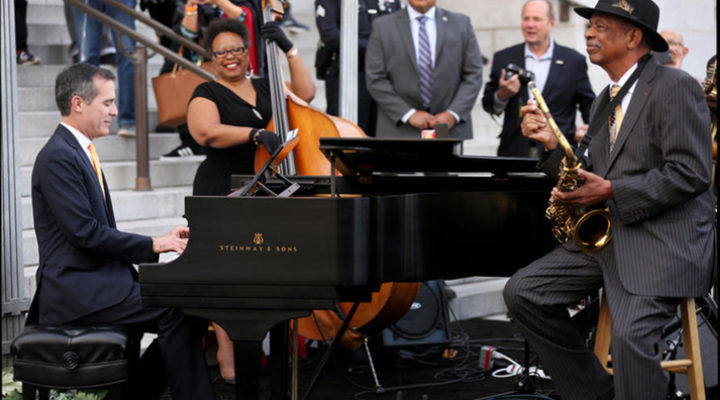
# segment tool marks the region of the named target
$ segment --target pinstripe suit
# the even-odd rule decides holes
[[[613,151],[609,151],[607,120],[590,144],[584,168],[610,181],[614,198],[608,202],[614,238],[610,245],[597,253],[580,253],[572,243],[561,244],[555,250],[516,273],[507,284],[504,294],[508,308],[553,378],[556,387],[564,399],[599,399],[614,388],[616,399],[663,399],[667,389],[667,378],[660,368],[660,328],[670,321],[681,298],[702,296],[710,289],[712,275],[714,250],[713,199],[710,186],[711,160],[710,118],[699,85],[687,74],[679,70],[660,66],[652,57],[638,79]],[[601,286],[605,288],[613,321],[612,332],[614,379],[606,374],[568,316],[565,306],[595,292]],[[561,151],[559,147],[541,162],[541,168],[549,173],[556,173]],[[591,116],[600,111],[608,101],[607,87],[592,104]]]

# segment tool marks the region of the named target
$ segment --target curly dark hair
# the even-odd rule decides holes
[[[249,39],[249,35],[248,30],[244,24],[238,20],[229,18],[225,19],[218,19],[210,23],[206,31],[204,41],[204,46],[208,52],[212,52],[212,43],[217,36],[221,33],[228,32],[234,33],[241,37],[246,47],[249,48],[252,44]]]

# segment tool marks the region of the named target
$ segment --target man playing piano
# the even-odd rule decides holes
[[[621,86],[618,105],[610,104],[610,86],[601,92],[592,106],[589,132],[594,136],[585,154],[579,174],[586,182],[576,190],[565,192],[554,189],[551,196],[572,207],[586,207],[598,204],[608,207],[613,234],[612,240],[596,252],[582,253],[571,240],[516,273],[506,284],[504,296],[511,315],[537,353],[562,399],[665,399],[669,379],[660,366],[662,353],[659,349],[662,328],[674,318],[678,304],[683,298],[704,296],[710,288],[713,267],[714,231],[711,180],[710,117],[700,88],[691,76],[681,70],[661,66],[649,51],[665,51],[669,46],[656,31],[659,15],[658,6],[652,0],[599,0],[596,6],[575,8],[575,12],[590,21],[585,34],[587,51],[591,61],[605,70],[612,85]],[[612,319],[612,377],[605,371],[568,315],[567,306],[597,292],[600,287],[604,289]],[[563,151],[539,109],[529,103],[521,109],[525,116],[521,125],[524,135],[545,144],[540,167],[550,174],[556,174]]]
[[[160,307],[144,307],[141,302],[139,285],[133,263],[157,261],[159,253],[173,251],[182,253],[187,243],[188,227],[177,227],[164,236],[150,237],[119,231],[116,226],[109,189],[103,175],[93,142],[96,138],[108,135],[111,121],[116,114],[114,74],[108,70],[86,64],[78,64],[65,69],[56,79],[55,98],[63,119],[36,158],[32,176],[32,199],[35,229],[39,250],[39,266],[37,272],[37,289],[29,315],[36,315],[40,324],[109,325],[125,325],[139,333],[150,332],[159,334],[157,340],[145,351],[136,371],[137,379],[132,389],[138,389],[129,398],[158,398],[168,384],[174,400],[215,399],[208,369],[199,339],[207,324],[200,324],[197,335],[190,319],[177,309]]]

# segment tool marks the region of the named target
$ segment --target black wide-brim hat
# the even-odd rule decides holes
[[[595,12],[601,12],[615,16],[641,28],[650,40],[652,50],[662,52],[667,51],[669,47],[666,41],[657,31],[659,16],[659,7],[651,0],[599,0],[594,8],[586,7],[577,7],[573,9],[577,14],[589,20]]]

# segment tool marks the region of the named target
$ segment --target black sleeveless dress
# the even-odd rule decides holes
[[[206,82],[198,86],[193,94],[192,98],[200,97],[205,98],[215,103],[218,109],[221,123],[236,126],[260,128],[266,127],[272,117],[271,100],[269,82],[266,78],[252,78],[251,82],[256,92],[256,107],[252,106],[229,89],[216,82]],[[251,142],[232,147],[220,149],[207,146],[207,157],[199,166],[194,179],[193,188],[193,195],[226,195],[230,193],[230,175],[235,174],[254,174],[254,156],[256,145]]]

